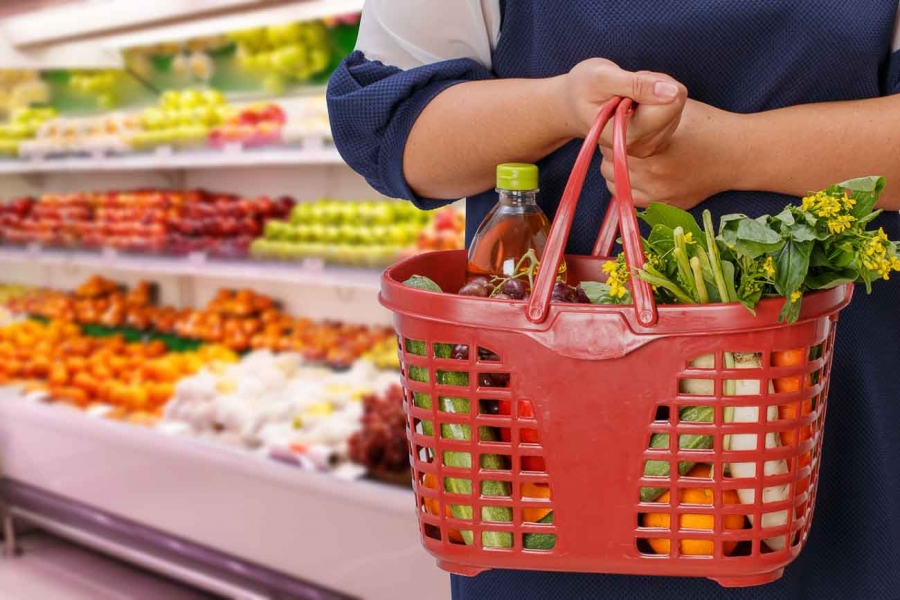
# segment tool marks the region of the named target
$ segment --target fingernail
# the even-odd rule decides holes
[[[657,81],[654,85],[654,95],[658,98],[668,100],[675,98],[679,91],[678,86],[673,83],[665,81]]]

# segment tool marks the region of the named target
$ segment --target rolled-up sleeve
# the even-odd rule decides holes
[[[422,208],[433,208],[450,202],[419,197],[410,189],[403,176],[403,156],[408,136],[417,118],[433,98],[454,84],[491,78],[491,51],[499,36],[500,13],[498,0],[367,0],[364,6],[356,51],[344,60],[332,75],[327,92],[328,109],[335,143],[344,160],[382,194],[412,201]]]
[[[493,76],[487,68],[471,59],[463,58],[444,61],[404,70],[367,59],[361,51],[356,51],[344,60],[332,76],[327,91],[327,99],[333,137],[337,148],[344,160],[379,192],[388,196],[406,199],[425,209],[435,208],[450,202],[419,197],[407,185],[403,172],[403,156],[408,136],[417,118],[432,99],[447,88],[462,82],[488,79]]]

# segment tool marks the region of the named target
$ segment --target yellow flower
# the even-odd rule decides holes
[[[615,262],[611,261],[606,262],[601,269],[608,275],[606,282],[610,289],[610,296],[617,299],[621,299],[626,295],[628,291],[626,286],[629,278],[627,267],[625,263],[620,260]]]
[[[693,239],[693,233],[691,232],[686,232],[684,235],[684,242],[686,245],[695,243]]]
[[[762,266],[763,271],[770,277],[774,277],[775,273],[775,270],[772,256],[767,256],[767,257]]]
[[[842,202],[845,210],[850,210],[855,207],[856,203],[855,199],[851,198],[849,195],[845,194],[842,199]]]
[[[809,196],[802,198],[802,209],[811,212],[822,218],[829,218],[836,217],[841,213],[843,209],[849,210],[856,202],[843,195],[836,197],[821,191]]]
[[[845,231],[851,227],[851,223],[856,220],[853,216],[847,215],[838,215],[828,220],[828,227],[831,232],[836,234]]]
[[[790,298],[792,303],[795,303],[801,299],[802,295],[803,294],[799,291],[795,291],[791,294]]]

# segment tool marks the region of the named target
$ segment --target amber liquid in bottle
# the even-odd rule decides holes
[[[498,189],[499,201],[486,217],[476,233],[469,250],[467,272],[468,280],[480,276],[497,276],[508,277],[513,275],[520,260],[528,250],[533,249],[540,260],[547,240],[551,223],[536,202],[536,191],[515,191]],[[564,281],[566,276],[566,266],[564,261],[560,264],[559,275]]]

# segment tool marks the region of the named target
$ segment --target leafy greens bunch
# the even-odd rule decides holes
[[[863,283],[870,292],[873,280],[888,279],[891,272],[900,270],[900,244],[890,241],[883,230],[866,230],[867,225],[882,212],[873,209],[886,183],[882,177],[866,177],[837,184],[803,198],[800,206],[790,205],[777,215],[753,218],[740,214],[723,215],[716,235],[709,211],[704,211],[702,228],[686,211],[662,204],[652,204],[639,216],[652,227],[648,238],[644,240],[646,263],[635,275],[651,284],[659,304],[698,304],[739,301],[752,312],[763,297],[782,297],[786,300],[779,319],[791,323],[798,319],[804,293],[856,282]],[[621,256],[606,273],[613,275],[617,291],[628,277]],[[630,295],[605,294],[599,301],[605,303],[630,303]]]

